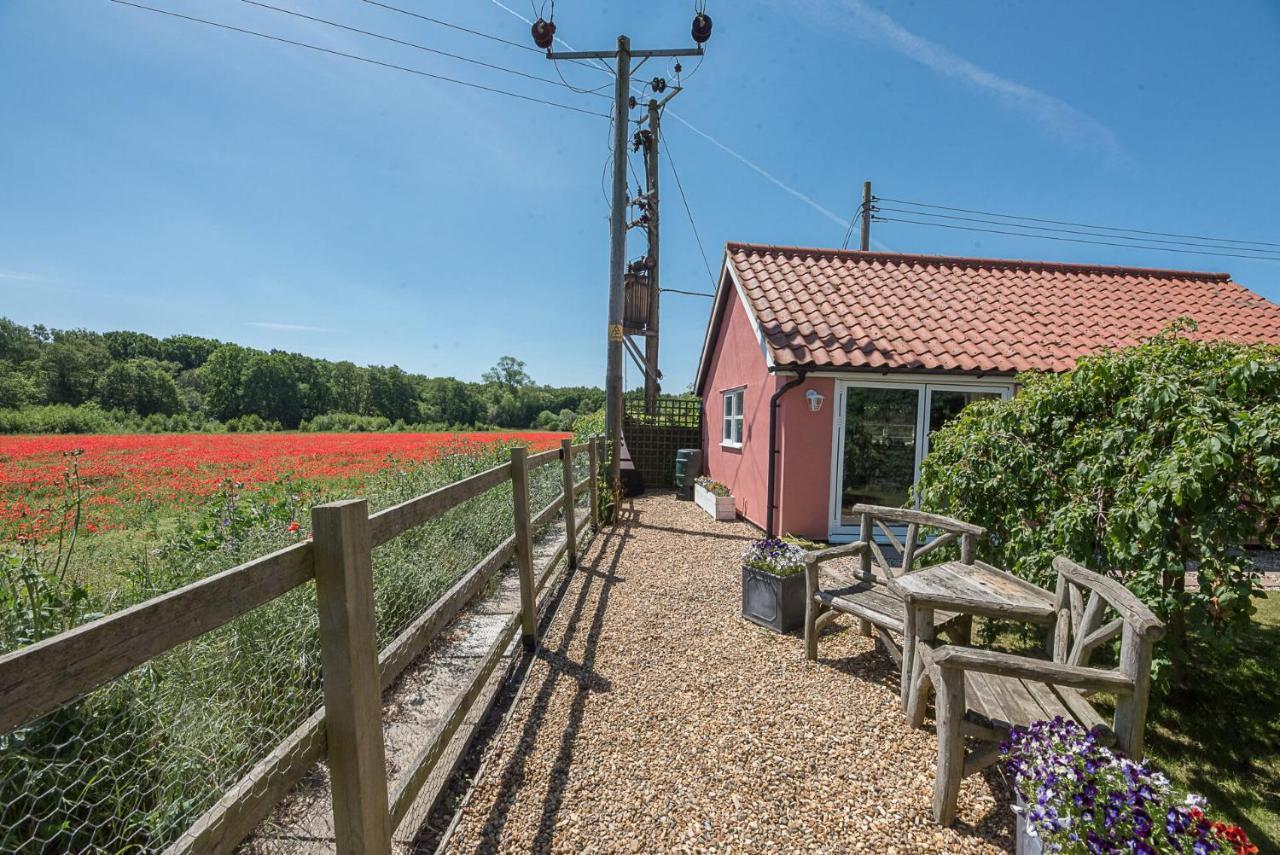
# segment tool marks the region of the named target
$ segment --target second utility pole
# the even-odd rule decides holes
[[[865,252],[869,250],[873,207],[872,185],[870,181],[865,181],[863,190],[861,234],[860,249]]]
[[[617,58],[616,74],[613,147],[612,198],[610,222],[611,236],[607,342],[606,397],[606,437],[609,449],[609,483],[616,505],[620,484],[620,453],[623,403],[622,370],[624,328],[623,324],[628,195],[626,188],[629,127],[631,63],[633,58],[701,56],[701,48],[631,51],[629,38],[621,34],[616,51],[568,52],[548,51],[547,57],[552,60],[596,60]]]

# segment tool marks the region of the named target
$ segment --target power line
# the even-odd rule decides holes
[[[670,288],[660,288],[659,291],[664,292],[675,293],[684,295],[705,297],[710,298],[714,298],[715,294],[711,293],[690,291]]]
[[[1033,231],[1106,238],[1129,241],[1143,241],[1183,248],[1193,251],[1216,249],[1253,253],[1266,253],[1266,250],[1249,247],[1209,243],[1201,244],[1155,238],[1142,238],[1101,232],[1054,227],[1039,226],[1018,222],[1012,223],[978,217],[969,217],[913,210],[889,206],[875,209],[919,216],[957,221],[970,222],[1001,226],[1012,226]]]
[[[661,135],[659,140],[664,149],[684,207],[693,232],[712,287],[716,288],[715,276],[711,270],[707,256],[680,178],[665,135]]]
[[[592,92],[574,89],[564,82],[523,72],[518,70],[430,47],[417,43],[354,27],[255,0],[241,0],[243,3],[355,33],[442,56],[494,70],[519,76],[531,80],[557,86],[564,86],[582,94],[591,94],[597,97],[608,97]]]
[[[1053,235],[1026,233],[934,222],[929,222],[889,217],[879,217],[877,221],[902,223],[935,227],[940,228],[1051,240],[1063,242],[1100,245],[1125,248],[1143,249],[1183,254],[1198,254],[1258,260],[1269,260],[1280,261],[1280,256],[1251,256],[1228,253],[1204,251],[1196,253],[1189,250],[1139,244],[1130,244],[1062,237]]]
[[[543,52],[535,47],[509,40],[483,32],[421,14],[374,0],[363,0],[363,2],[405,15],[500,43],[541,54]]]
[[[264,39],[403,72],[427,78],[540,104],[607,119],[609,115],[553,101],[542,99],[476,83],[465,81],[412,68],[285,38],[153,7],[126,0],[111,0],[111,2],[167,16]]]
[[[1170,237],[1212,242],[1249,244],[1280,248],[1280,243],[1274,242],[1212,237],[1108,226],[1040,218],[1022,215],[1011,215],[974,209],[944,206],[914,201],[883,197],[883,201],[911,205],[919,207],[1019,220],[1052,224],[1130,233],[1153,236]]]

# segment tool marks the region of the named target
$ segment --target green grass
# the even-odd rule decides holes
[[[1262,852],[1280,852],[1280,592],[1272,592],[1271,596],[1257,601],[1256,625],[1238,642],[1230,657],[1204,655],[1193,658],[1188,690],[1178,695],[1155,699],[1148,725],[1148,757],[1178,785],[1208,797],[1216,813],[1242,825]]]

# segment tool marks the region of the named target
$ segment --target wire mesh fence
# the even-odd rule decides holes
[[[300,728],[323,704],[319,632],[314,583],[308,583],[157,657],[51,713],[0,736],[0,852],[154,852],[175,842],[260,760]],[[513,534],[511,485],[505,481],[373,551],[378,648],[385,648],[467,571]],[[169,542],[150,553],[131,589],[137,601],[233,566],[283,545],[281,534],[227,525],[223,534],[236,531],[208,550],[192,550],[189,541]],[[394,505],[502,462],[507,454],[497,451],[446,458],[429,466],[390,468],[366,485],[374,510]],[[530,506],[535,514],[561,495],[563,472],[557,462],[530,472]],[[318,816],[307,833],[277,839],[267,850],[305,849],[328,832],[329,816]],[[328,785],[321,768],[302,789],[321,794]],[[574,461],[574,481],[586,476],[589,466],[585,452]],[[220,507],[213,512],[235,515],[239,510]],[[292,809],[306,812],[304,797]],[[259,780],[258,788],[271,788],[271,780]]]
[[[265,753],[291,733],[322,701],[314,585],[303,586],[214,631],[180,645],[80,699],[0,738],[0,852],[154,852],[173,842]]]

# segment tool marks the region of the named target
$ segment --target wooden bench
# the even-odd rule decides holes
[[[854,543],[811,552],[806,557],[806,598],[805,649],[808,660],[816,661],[819,632],[842,613],[858,618],[863,635],[878,635],[890,655],[901,668],[903,662],[901,643],[895,637],[904,636],[905,600],[893,580],[918,568],[919,560],[950,543],[958,543],[961,562],[974,561],[977,539],[986,533],[982,527],[945,517],[913,510],[858,504],[851,511],[860,517],[860,539]],[[859,574],[853,582],[823,589],[820,577],[820,565],[834,559],[854,556],[859,558]],[[936,623],[954,637],[967,643],[969,617],[940,611],[936,615]],[[889,561],[873,535],[878,529],[900,557],[899,565]],[[891,524],[906,525],[905,537],[899,538],[891,528]],[[939,532],[938,536],[921,543],[929,531]]]
[[[1012,728],[1059,716],[1080,723],[1106,745],[1115,745],[1136,761],[1142,758],[1153,643],[1164,634],[1163,623],[1128,589],[1061,556],[1052,563],[1058,573],[1051,661],[968,647],[935,644],[928,636],[930,604],[907,594],[914,615],[908,626],[907,648],[916,650],[921,667],[909,692],[908,719],[914,726],[922,724],[929,693],[935,692],[939,755],[933,802],[934,819],[949,825],[955,818],[961,779],[993,764],[999,757],[998,744]],[[1119,665],[1111,670],[1088,666],[1095,649],[1120,637]],[[1086,698],[1095,691],[1115,696],[1115,716],[1109,725]],[[965,735],[988,744],[966,753]],[[1110,611],[1117,617],[1103,622]]]

